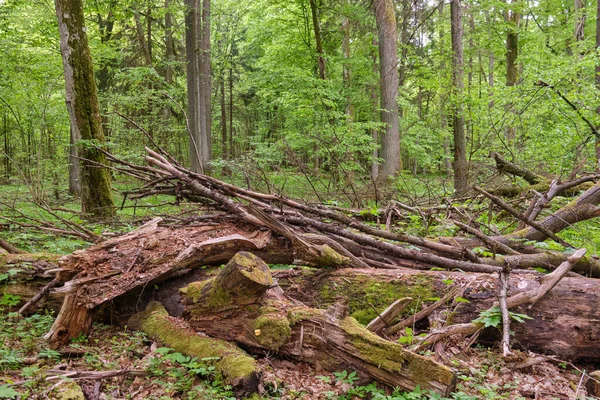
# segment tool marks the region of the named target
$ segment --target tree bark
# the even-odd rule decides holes
[[[99,166],[107,163],[103,152],[96,147],[104,145],[105,140],[100,117],[96,84],[94,79],[92,62],[85,29],[83,7],[81,0],[55,0],[56,11],[60,35],[60,44],[63,61],[66,93],[65,97],[70,119],[72,133],[74,140],[78,147],[78,153],[81,158],[80,165],[82,211],[92,219],[104,219],[112,217],[115,211],[112,194],[110,175],[107,169]],[[83,144],[78,143],[82,140],[87,142]]]
[[[317,4],[317,0],[309,0],[311,11],[312,20],[315,39],[316,50],[317,56],[318,72],[320,80],[326,80],[326,66],[323,49],[322,43],[321,30],[319,16],[319,12]]]
[[[596,37],[595,41],[596,51],[600,51],[600,0],[598,0],[597,3],[596,26]],[[596,63],[595,72],[595,79],[597,91],[600,92],[600,56]],[[597,170],[600,170],[600,138],[596,138],[595,143],[595,150],[597,165]],[[600,116],[600,104],[596,109],[596,113]],[[600,123],[597,128],[600,129]]]
[[[454,186],[455,194],[459,196],[464,194],[468,187],[468,166],[466,156],[466,146],[465,123],[462,104],[462,94],[464,86],[463,77],[464,73],[463,48],[462,40],[463,36],[462,17],[462,9],[461,0],[452,0],[451,5],[451,28],[453,59],[453,90],[454,94],[453,117],[452,115],[453,123],[454,154],[453,162],[454,180]]]
[[[406,296],[413,298],[412,304],[398,317],[397,322],[407,318],[426,306],[427,298],[441,298],[452,289],[445,282],[451,281],[458,286],[467,285],[468,289],[460,296],[467,299],[469,303],[448,303],[453,313],[452,323],[466,323],[478,318],[480,312],[489,308],[497,300],[500,288],[497,276],[485,274],[469,275],[459,272],[441,272],[435,271],[421,272],[406,270],[381,270],[339,269],[310,274],[303,274],[281,271],[274,274],[280,285],[290,296],[310,305],[328,306],[337,301],[346,301],[349,305],[350,316],[356,316],[364,323],[377,316],[368,303],[373,304],[380,311],[399,298]],[[600,310],[596,305],[600,299],[600,280],[583,278],[566,277],[559,282],[549,295],[543,298],[531,308],[517,308],[514,312],[525,313],[534,319],[521,324],[511,323],[511,329],[516,332],[512,342],[519,347],[572,360],[596,362],[600,361],[600,352],[596,351],[600,334],[596,321],[600,318]],[[539,275],[511,275],[509,285],[509,296],[540,286]],[[485,343],[496,342],[500,337],[500,331],[489,328],[481,334],[479,341]],[[427,320],[414,322],[419,330],[427,329]]]
[[[191,169],[197,172],[208,171],[209,164],[212,152],[211,145],[211,89],[210,46],[210,0],[185,0],[186,14],[185,20],[186,30],[186,61],[188,109],[188,122],[190,138],[190,159]]]
[[[397,43],[396,15],[393,0],[373,0],[373,6],[378,30],[379,52],[381,121],[385,126],[382,133],[380,156],[383,160],[382,164],[379,169],[379,176],[384,179],[401,170],[400,147],[399,116],[397,98],[399,86]]]
[[[517,64],[518,50],[518,30],[520,23],[520,14],[514,9],[506,11],[506,21],[508,25],[506,44],[506,86],[511,87],[516,86],[518,82],[518,68]],[[514,140],[516,136],[516,128],[510,122],[505,129],[505,135],[507,139]],[[517,114],[513,104],[509,102],[507,107],[513,114]],[[518,0],[512,0],[512,4],[514,7]]]
[[[208,280],[192,283],[182,290],[186,307],[184,316],[195,330],[204,332],[213,337],[235,342],[247,348],[263,352],[276,352],[280,355],[320,365],[328,369],[347,369],[354,370],[389,386],[412,390],[418,385],[423,389],[430,390],[447,396],[455,387],[455,377],[452,371],[428,358],[406,351],[401,345],[381,339],[358,324],[355,319],[347,316],[343,306],[334,306],[324,310],[310,308],[286,298],[277,286],[268,291],[274,284],[269,268],[262,260],[250,253],[241,252],[236,254],[217,276]]]

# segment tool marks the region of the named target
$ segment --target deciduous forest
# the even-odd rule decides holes
[[[0,339],[0,399],[106,400],[111,399],[600,399],[600,106],[600,1],[594,0],[200,0],[0,0]]]

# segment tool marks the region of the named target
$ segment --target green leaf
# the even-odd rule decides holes
[[[21,396],[21,393],[20,393],[16,391],[11,387],[7,385],[0,385],[0,398],[7,399],[12,399]]]

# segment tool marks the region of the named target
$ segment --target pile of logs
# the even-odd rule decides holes
[[[42,296],[24,295],[29,301],[20,311],[25,314],[44,296],[51,306],[62,305],[47,338],[53,349],[90,330],[93,322],[108,306],[116,307],[130,327],[140,329],[176,350],[205,357],[219,357],[217,368],[240,395],[255,392],[260,385],[261,370],[247,352],[276,354],[313,363],[325,369],[352,369],[385,385],[410,389],[418,386],[446,395],[455,388],[455,372],[433,359],[419,355],[417,351],[431,348],[443,355],[443,341],[456,335],[469,338],[468,342],[495,339],[477,318],[483,310],[500,309],[503,322],[502,348],[508,356],[512,344],[571,360],[599,361],[600,309],[600,261],[582,249],[576,251],[556,234],[571,224],[600,215],[600,184],[593,184],[569,205],[540,220],[541,211],[557,194],[582,184],[581,179],[565,183],[551,182],[547,193],[534,199],[525,215],[484,189],[475,190],[523,223],[517,231],[504,235],[487,235],[471,220],[455,221],[456,226],[472,236],[431,239],[416,237],[364,222],[353,213],[245,189],[185,169],[165,153],[148,150],[148,166],[132,165],[111,157],[120,170],[146,182],[131,198],[161,193],[207,204],[216,211],[176,222],[155,218],[134,231],[56,260],[45,260],[19,278],[35,284]],[[390,285],[407,296],[389,299],[389,304],[369,304],[376,317],[364,327],[353,318],[356,308],[352,296],[362,296],[370,285]],[[408,328],[417,326],[427,331],[426,337],[413,339],[409,348],[393,341]],[[272,273],[265,263],[299,265],[318,268],[317,272],[302,269]],[[549,238],[565,245],[565,252],[542,250],[531,244]],[[511,324],[516,336],[510,338],[510,308],[534,318],[522,324]],[[6,255],[1,268],[19,264],[19,255]],[[228,264],[214,276],[199,267]],[[472,250],[476,247],[488,248],[493,257],[481,257]],[[537,266],[553,272],[545,275],[531,269]],[[161,285],[157,293],[146,296],[155,285]],[[161,303],[145,300],[150,296]],[[194,335],[201,331],[209,337]]]

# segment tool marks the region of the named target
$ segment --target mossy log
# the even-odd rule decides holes
[[[452,288],[448,285],[459,285],[465,287],[463,297],[470,302],[455,302],[452,306],[452,323],[465,323],[477,318],[480,312],[489,308],[498,298],[498,278],[496,274],[466,274],[461,272],[398,270],[372,270],[344,269],[325,271],[304,269],[299,271],[280,271],[273,273],[280,285],[290,296],[311,305],[326,306],[341,301],[347,301],[350,314],[365,324],[377,315],[370,305],[381,311],[399,297],[408,296],[415,299],[415,303],[399,316],[398,320],[408,317],[423,308],[422,302],[428,304],[443,296]],[[534,319],[521,324],[513,323],[510,328],[515,332],[513,342],[515,346],[546,354],[556,355],[566,360],[600,362],[600,306],[600,280],[586,278],[564,277],[553,290],[530,309],[522,307],[513,310],[518,313],[525,313]],[[530,289],[538,287],[541,274],[511,274],[508,296]],[[495,343],[499,338],[499,330],[489,329],[480,334],[480,342]],[[428,320],[414,322],[417,330],[428,329]],[[416,299],[421,299],[418,305]]]
[[[225,383],[232,386],[237,396],[241,396],[257,392],[260,381],[261,372],[256,360],[234,345],[222,340],[200,336],[188,327],[185,322],[170,316],[162,304],[158,302],[150,302],[144,311],[131,317],[128,322],[128,327],[147,333],[150,337],[179,352],[199,359],[208,358],[215,358],[212,364],[215,368],[216,373],[220,375]]]
[[[455,375],[450,369],[426,357],[407,351],[400,345],[383,339],[367,330],[353,318],[347,315],[345,307],[337,305],[325,310],[308,307],[285,296],[279,287],[275,285],[268,267],[261,259],[248,252],[240,252],[214,277],[205,281],[192,283],[183,289],[185,308],[184,317],[195,330],[205,332],[209,336],[235,342],[246,348],[261,352],[270,352],[319,365],[324,368],[354,370],[387,385],[411,390],[418,386],[446,395],[452,391],[455,385]]]

